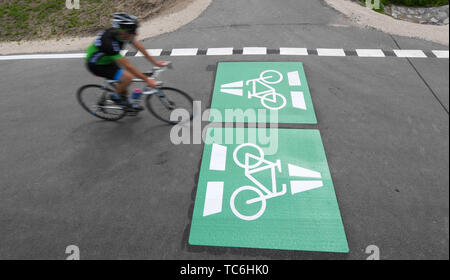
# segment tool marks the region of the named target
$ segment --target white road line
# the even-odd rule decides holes
[[[346,56],[346,55],[343,49],[332,49],[318,48],[317,51],[319,56],[340,56],[338,57]]]
[[[232,55],[233,53],[233,48],[208,48],[207,51],[206,55]]]
[[[243,55],[266,55],[267,53],[267,48],[263,47],[244,47],[243,50]]]
[[[198,49],[199,48],[184,48],[180,49],[173,49],[171,53],[171,56],[193,56],[197,55]]]
[[[426,54],[421,50],[393,50],[397,57],[404,58],[427,58]]]
[[[164,49],[147,49],[146,51],[152,56],[160,56],[160,55],[163,50]],[[140,52],[136,52],[138,53],[134,56],[137,57],[141,57],[144,55]]]
[[[50,59],[81,58],[85,58],[85,53],[72,53],[58,54],[40,54],[18,55],[0,55],[0,60],[17,60],[40,59]],[[406,58],[404,57],[419,58],[428,58],[427,54],[422,50],[397,50],[393,50],[395,57]],[[384,52],[380,49],[356,49],[356,52],[359,57],[373,57],[384,58],[385,56]],[[332,49],[318,48],[317,52],[319,56],[336,57],[345,57],[346,55],[344,49]],[[280,48],[280,55],[289,55],[308,56],[308,49],[304,48]],[[181,49],[171,49],[171,56],[197,56],[198,48],[191,48]],[[233,55],[233,48],[208,48],[206,52],[207,56]],[[243,55],[267,55],[267,48],[263,47],[245,47],[243,50]],[[432,50],[432,53],[438,58],[449,59],[449,50]],[[147,51],[153,56],[160,56],[164,49],[148,49]],[[130,51],[128,50],[122,50],[120,54],[125,55]],[[138,51],[134,56],[139,57],[144,56]]]
[[[227,147],[222,145],[217,144],[213,144],[212,147],[210,162],[210,166],[209,169],[212,170],[221,171],[225,171],[226,167],[226,165]]]
[[[385,56],[384,52],[380,49],[356,49],[357,55],[360,57],[385,57]]]
[[[83,58],[87,55],[84,53],[75,53],[71,54],[49,54],[29,55],[18,55],[4,56],[0,56],[0,60],[12,60],[33,59],[49,59],[70,58]]]
[[[280,55],[292,55],[307,56],[308,54],[308,52],[306,48],[280,48]]]
[[[208,182],[207,184],[205,198],[203,214],[203,216],[208,216],[214,214],[220,213],[222,210],[223,192],[224,186],[224,182]]]
[[[447,50],[448,51],[438,50],[434,50],[432,51],[434,55],[436,55],[437,58],[449,58],[449,51]]]

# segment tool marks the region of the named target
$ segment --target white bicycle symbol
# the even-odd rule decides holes
[[[255,79],[249,80],[246,83],[247,87],[252,82],[252,91],[248,91],[248,98],[250,99],[253,97],[261,99],[261,104],[266,108],[270,110],[278,110],[285,107],[286,103],[286,98],[281,94],[276,92],[274,88],[271,85],[280,83],[283,79],[283,77],[281,73],[275,70],[266,70],[260,74],[260,77]],[[256,88],[257,84],[261,85],[267,89],[263,91],[257,92]]]
[[[259,146],[249,143],[245,143],[240,145],[234,150],[233,157],[235,163],[240,167],[245,169],[245,176],[253,182],[258,187],[250,186],[243,186],[235,190],[232,195],[230,201],[231,211],[240,219],[249,221],[258,219],[264,212],[266,208],[266,200],[272,198],[284,195],[287,190],[286,184],[282,184],[281,192],[277,190],[276,175],[275,171],[281,172],[281,163],[279,159],[274,163],[264,159],[264,152]],[[245,192],[249,192],[249,191],[258,197],[246,200],[246,205],[257,203],[260,203],[259,209],[255,215],[242,214],[242,211],[237,210],[235,202],[237,196]],[[271,189],[266,188],[263,184],[254,178],[253,174],[267,170],[270,169],[271,175]],[[246,149],[252,152],[242,152]],[[255,163],[251,163],[251,161],[256,161]]]

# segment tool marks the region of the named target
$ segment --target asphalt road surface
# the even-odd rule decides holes
[[[89,115],[76,103],[75,92],[83,84],[101,82],[86,71],[82,59],[22,60],[0,61],[1,104],[0,109],[0,259],[66,259],[66,246],[74,244],[80,248],[82,259],[367,259],[366,247],[373,244],[379,247],[381,259],[447,259],[449,249],[449,59],[388,57],[382,58],[301,56],[294,57],[275,54],[247,56],[237,54],[229,56],[162,56],[157,59],[174,61],[174,68],[161,76],[167,84],[187,91],[206,108],[210,103],[216,64],[220,61],[301,61],[304,65],[319,124],[303,127],[320,129],[350,250],[349,254],[195,246],[187,244],[203,145],[173,145],[169,137],[171,127],[162,123],[146,112],[135,118],[126,118],[118,122],[101,121]],[[196,20],[174,32],[145,40],[146,47],[154,49],[233,47],[266,47],[273,50],[283,47],[362,49],[392,49],[448,50],[448,47],[420,40],[389,35],[375,30],[355,26],[322,1],[300,0],[214,0],[210,7]],[[152,68],[142,57],[131,57],[131,61],[142,70]]]

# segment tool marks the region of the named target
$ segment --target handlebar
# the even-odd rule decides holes
[[[144,74],[150,77],[155,78],[162,72],[168,69],[173,69],[172,63],[171,61],[167,61],[165,66],[162,67],[154,66],[151,72],[144,72]]]

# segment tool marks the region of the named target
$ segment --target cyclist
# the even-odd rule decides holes
[[[94,43],[87,48],[86,54],[87,67],[91,73],[97,76],[103,77],[110,80],[115,80],[119,81],[115,88],[116,92],[111,98],[116,103],[124,106],[131,111],[139,111],[143,109],[141,106],[131,106],[128,100],[128,93],[127,89],[134,77],[144,80],[150,87],[156,87],[156,81],[144,74],[131,64],[127,58],[120,54],[120,52],[128,42],[134,45],[144,56],[147,60],[157,66],[162,67],[167,63],[163,61],[157,61],[149,55],[142,43],[136,40],[136,36],[139,23],[135,16],[124,13],[114,13],[112,20],[111,18],[112,27],[99,33]]]

